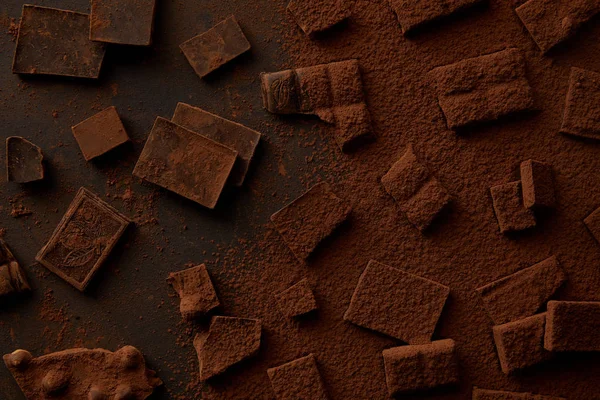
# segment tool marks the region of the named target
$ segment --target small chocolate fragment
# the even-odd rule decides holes
[[[199,77],[203,78],[223,65],[251,49],[250,44],[244,34],[234,16],[232,15],[209,30],[181,44],[180,48]]]
[[[276,295],[278,305],[282,313],[289,318],[300,316],[316,310],[317,306],[312,290],[307,279],[304,279],[280,293]]]
[[[11,295],[18,294],[30,291],[31,289],[25,274],[18,263],[4,240],[0,239],[0,298]]]
[[[200,366],[200,380],[205,381],[226,371],[229,367],[255,355],[258,351],[260,347],[261,335],[261,320],[252,319],[217,316],[212,318],[209,331],[197,335],[194,339],[194,346],[197,352]]]
[[[600,245],[600,207],[594,211],[587,217],[584,219],[584,223],[592,235]]]
[[[312,37],[320,33],[325,31],[349,18],[352,12],[356,0],[290,0],[287,10],[294,18],[304,33]]]
[[[433,281],[408,273],[373,260],[371,260],[362,274],[352,297],[349,307],[344,315],[344,320],[351,322],[362,327],[374,330],[411,344],[420,344],[429,343],[450,292],[450,288]]]
[[[400,394],[408,394],[458,383],[459,379],[458,362],[455,349],[455,342],[451,339],[446,339],[433,342],[429,344],[401,346],[383,350],[383,354],[388,392],[392,398]]]
[[[460,12],[477,4],[484,0],[389,0],[389,4],[397,16],[403,32],[405,34],[416,28]]]
[[[203,264],[192,268],[170,274],[168,280],[173,286],[178,293],[180,298],[180,310],[184,319],[188,321],[205,315],[212,310],[221,304],[218,298],[205,265]]]
[[[91,280],[111,252],[131,221],[91,192],[82,187],[77,194],[46,245],[39,252],[36,257],[37,261],[79,290],[84,291]]]
[[[9,181],[21,183],[26,183],[40,180],[44,178],[43,154],[40,148],[22,137],[8,137],[6,140],[6,157],[7,179]]]
[[[31,74],[54,75],[87,78],[98,78],[105,53],[105,44],[94,42],[89,39],[90,23],[89,15],[75,12],[43,7],[28,5],[24,5],[19,29],[19,33],[13,63],[13,73],[20,74]]]
[[[91,0],[90,29],[90,39],[94,41],[127,45],[149,46],[152,42],[152,36],[156,4],[156,0]]]
[[[522,198],[522,188],[521,181],[516,181],[492,187],[490,190],[493,202],[493,206],[501,234],[502,233],[518,231],[528,229],[536,226],[536,221],[533,212],[524,206]]]
[[[600,139],[600,73],[585,70],[578,68],[571,68],[569,83],[562,123],[560,130],[561,133],[593,139]]]
[[[347,219],[351,211],[351,206],[345,201],[336,196],[327,183],[320,183],[309,189],[306,193],[271,216],[271,220],[277,230],[296,257],[302,262],[306,261],[315,250],[321,241],[332,234],[338,226]]]
[[[493,390],[480,389],[474,386],[472,396],[472,400],[567,400],[563,398],[541,395],[534,394],[526,392],[513,392]]]
[[[277,400],[327,400],[328,398],[323,382],[318,369],[315,356],[312,354],[292,361],[277,367],[268,369],[267,371],[275,396]]]
[[[551,165],[541,162],[533,160],[528,160],[521,163],[520,170],[524,204],[526,208],[555,207],[555,194],[553,174]]]
[[[184,103],[178,103],[172,119],[172,122],[206,137],[234,150],[238,152],[238,156],[230,177],[229,183],[239,187],[243,184],[256,148],[261,137],[260,133],[238,123],[225,119],[201,109]]]
[[[546,350],[557,352],[567,351],[574,352],[596,352],[600,351],[600,302],[582,301],[549,301],[547,310],[546,324],[544,346]]]
[[[72,127],[73,134],[83,154],[86,161],[88,161],[103,154],[130,140],[128,136],[115,107],[111,106],[78,124]]]

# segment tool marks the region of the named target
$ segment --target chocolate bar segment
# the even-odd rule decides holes
[[[292,361],[288,363],[267,370],[275,396],[277,400],[297,400],[301,399],[312,400],[327,400],[328,398],[323,382],[316,363],[316,357],[312,354]]]
[[[0,299],[7,296],[29,292],[31,289],[25,274],[4,240],[0,239]]]
[[[405,34],[413,30],[422,26],[460,12],[463,10],[482,2],[482,0],[389,0],[389,4],[397,16],[399,22],[403,33]]]
[[[102,155],[130,140],[121,121],[115,106],[111,106],[80,123],[72,127],[73,134],[83,154],[86,161],[88,161]]]
[[[552,166],[549,164],[533,160],[528,160],[521,163],[520,170],[524,205],[528,208],[547,208],[554,207],[556,202]]]
[[[311,288],[307,279],[304,279],[284,291],[277,294],[276,299],[281,312],[286,316],[290,318],[301,316],[313,311],[317,309],[317,304]]]
[[[333,27],[350,17],[356,0],[290,0],[287,10],[294,18],[304,33],[312,37]]]
[[[149,46],[152,42],[152,36],[156,4],[156,0],[91,0],[90,29],[90,39],[94,41],[127,45]]]
[[[548,304],[544,346],[547,350],[557,352],[569,351],[570,352],[596,352],[600,351],[600,302],[584,301],[550,301]]]
[[[493,202],[493,206],[498,223],[499,228],[501,233],[513,232],[528,229],[536,226],[536,221],[533,212],[524,206],[522,192],[522,186],[521,181],[516,181],[492,187],[490,190]]]
[[[205,265],[203,264],[192,268],[169,274],[168,281],[178,293],[180,298],[180,310],[184,319],[188,321],[205,315],[220,305],[220,303]]]
[[[42,151],[38,146],[23,138],[14,136],[6,138],[6,160],[7,180],[12,182],[25,183],[41,180],[44,178],[44,166],[43,162],[44,158]]]
[[[578,68],[572,68],[569,80],[569,88],[567,93],[562,125],[560,129],[561,133],[593,139],[600,139],[600,73],[588,71]]]

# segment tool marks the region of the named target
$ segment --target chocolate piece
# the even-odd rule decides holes
[[[579,28],[593,17],[600,12],[600,0],[580,0],[566,1],[544,0],[530,0],[515,9],[517,14],[529,32],[540,49],[545,53],[558,44],[573,36]]]
[[[496,325],[499,325],[518,320],[534,315],[560,287],[566,280],[566,276],[556,257],[552,256],[532,266],[502,278],[475,290],[481,295],[481,296],[488,313]]]
[[[386,190],[395,200],[410,222],[421,231],[426,229],[440,212],[450,201],[450,197],[446,190],[430,172],[426,166],[419,162],[410,144],[405,153],[380,180]]]
[[[188,321],[205,315],[212,310],[221,304],[218,298],[205,265],[203,264],[192,268],[170,274],[168,280],[178,293],[180,298],[180,310],[184,319]]]
[[[152,370],[147,369],[143,355],[134,346],[126,346],[114,352],[102,349],[94,349],[76,348],[49,354],[34,358],[27,350],[18,350],[3,357],[5,363],[27,399],[90,399],[94,400],[107,399],[145,399],[150,396],[156,387],[162,385],[161,381]],[[128,391],[130,397],[123,397],[124,390]]]
[[[4,240],[0,239],[0,298],[6,296],[27,292],[31,290],[25,274],[18,263]]]
[[[458,383],[459,379],[458,364],[455,348],[455,342],[449,338],[445,340],[435,341],[429,344],[401,346],[383,350],[383,354],[387,385],[390,396],[394,397],[400,394],[406,394]]]
[[[580,301],[549,301],[547,309],[547,314],[544,347],[550,351],[574,351],[581,352],[600,351],[600,302]]]
[[[472,396],[472,400],[567,400],[563,398],[540,395],[530,393],[526,392],[513,392],[493,390],[480,389],[474,386]]]
[[[421,26],[460,12],[483,1],[481,0],[389,0],[389,4],[397,16],[403,32],[405,34],[416,28]]]
[[[533,103],[532,91],[526,76],[526,62],[518,49],[510,48],[505,50],[482,56],[463,60],[457,63],[436,68],[431,71],[430,75],[435,83],[439,104],[444,114],[449,128],[454,129],[460,128],[470,125],[493,121],[505,116],[532,109]]]
[[[587,217],[584,219],[584,223],[592,235],[600,245],[600,207],[594,211]]]
[[[553,175],[551,165],[541,162],[532,160],[528,160],[521,163],[520,170],[524,205],[528,208],[547,207],[551,207],[555,206],[555,195]]]
[[[112,106],[72,127],[73,134],[83,154],[86,161],[88,161],[103,154],[130,140],[128,136],[115,107]]]
[[[150,46],[152,40],[152,36],[156,4],[156,0],[91,0],[90,29],[90,39],[94,41],[128,45]]]
[[[268,369],[267,371],[275,396],[277,400],[327,400],[328,398],[325,388],[318,369],[315,356],[312,354],[308,355],[277,367]]]
[[[13,137],[6,138],[6,158],[7,180],[12,182],[25,183],[36,181],[44,178],[43,154],[40,148],[22,137]]]
[[[211,209],[215,207],[236,160],[238,152],[205,137],[175,124],[158,116],[133,172],[135,176],[158,185]]]
[[[344,319],[357,325],[383,333],[411,344],[418,344],[429,343],[451,288],[433,281],[399,270],[373,260],[371,260],[362,274],[352,297],[349,307],[344,315]]]
[[[544,338],[546,314],[539,314],[530,317],[500,325],[493,326],[493,335],[502,371],[506,374],[510,374],[515,372],[538,364],[551,359],[551,353],[544,349]]]
[[[600,139],[600,73],[593,72],[577,68],[572,68],[569,81],[569,89],[566,98],[565,108],[560,132],[566,134],[594,139]]]
[[[36,260],[63,279],[81,291],[85,290],[90,281],[111,252],[129,224],[130,220],[82,186],[77,194],[46,245],[37,253]]]
[[[306,314],[317,309],[317,305],[311,288],[307,279],[304,279],[275,296],[280,309],[284,315],[291,318]]]
[[[247,173],[256,148],[261,137],[260,133],[240,124],[225,119],[201,109],[189,105],[184,103],[178,103],[171,122],[193,131],[230,148],[238,152],[238,156],[230,177],[229,182],[238,187],[242,185]]]
[[[535,227],[536,221],[533,212],[524,206],[522,198],[522,189],[521,180],[500,185],[490,188],[495,213],[501,233],[524,230],[530,228]]]
[[[322,240],[331,235],[338,226],[347,219],[351,211],[351,206],[345,201],[336,196],[327,183],[318,183],[300,197],[271,216],[271,220],[277,230],[296,257],[303,262],[307,260]]]
[[[350,17],[356,0],[291,0],[287,7],[287,11],[290,12],[304,33],[312,37],[317,34],[329,29]]]
[[[251,47],[248,41],[234,16],[232,15],[209,30],[181,44],[180,48],[199,77],[203,78],[210,73],[249,50]]]
[[[13,73],[22,74],[31,74],[54,75],[87,78],[98,78],[105,52],[105,44],[89,41],[90,15],[57,9],[28,5],[24,5],[19,30],[19,34],[13,62]]]

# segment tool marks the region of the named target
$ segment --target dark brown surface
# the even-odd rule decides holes
[[[203,264],[187,269],[169,274],[168,281],[178,293],[180,300],[180,312],[185,320],[192,320],[204,316],[212,310],[220,305],[220,303],[205,265]]]
[[[324,385],[317,366],[316,358],[313,353],[279,366],[267,370],[268,375],[277,400],[327,400],[328,398]]]
[[[528,160],[521,163],[520,167],[521,183],[524,207],[533,208],[554,207],[556,204],[556,200],[553,175],[552,166],[543,162],[532,160]]]
[[[459,14],[468,8],[484,1],[482,0],[389,0],[390,5],[396,15],[401,27],[403,33],[407,33],[423,25],[431,23],[454,14]]]
[[[589,215],[583,221],[588,230],[600,245],[600,208],[598,208]]]
[[[4,240],[0,239],[0,298],[19,294],[30,291],[31,289],[24,271],[17,261]]]
[[[560,131],[566,134],[595,139],[600,139],[600,73],[572,67],[569,79],[569,88],[566,98],[562,125]]]
[[[535,394],[527,392],[512,392],[496,390],[491,390],[475,388],[473,390],[472,400],[566,400],[563,398],[543,395]]]
[[[290,318],[304,315],[317,309],[317,304],[309,283],[307,279],[303,279],[289,288],[275,295],[280,310],[284,315]]]
[[[156,4],[156,0],[91,0],[90,27],[90,31],[89,36],[91,40],[116,44],[148,46],[152,43],[152,37]]]
[[[12,182],[25,183],[36,181],[44,178],[43,154],[40,148],[26,139],[14,136],[6,138],[6,162],[7,180]]]
[[[310,36],[313,36],[329,29],[345,20],[351,15],[356,0],[290,0],[287,7],[287,11],[291,14],[304,33]]]
[[[494,211],[498,224],[499,229],[501,233],[513,232],[535,227],[536,221],[533,212],[524,206],[521,181],[515,181],[495,186],[490,188]]]
[[[552,301],[548,303],[544,346],[547,350],[557,352],[567,351],[574,352],[581,352],[600,351],[600,302],[580,301]]]
[[[78,124],[72,127],[73,134],[83,154],[86,161],[88,161],[102,155],[111,150],[129,141],[129,139],[121,120],[115,107],[111,106]]]

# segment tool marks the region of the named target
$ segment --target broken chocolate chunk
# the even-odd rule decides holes
[[[534,394],[526,392],[514,392],[480,389],[474,386],[472,396],[472,400],[567,400],[563,398]]]
[[[149,46],[152,41],[152,36],[156,4],[156,0],[91,0],[90,29],[90,39],[94,41],[118,44],[129,45]]]
[[[237,152],[232,149],[158,116],[133,172],[135,176],[163,187],[210,209],[214,208],[229,177],[237,157]]]
[[[199,77],[203,78],[223,65],[249,50],[251,46],[240,27],[234,16],[230,16],[209,30],[181,44],[180,48]]]
[[[553,207],[555,204],[555,195],[553,174],[551,165],[541,162],[532,160],[528,160],[521,163],[520,170],[524,205],[528,208]]]
[[[600,139],[600,73],[588,71],[578,68],[572,68],[570,75],[569,84],[560,132],[566,134],[594,139]]]
[[[80,123],[72,127],[73,134],[83,154],[86,161],[88,161],[103,154],[130,140],[128,136],[115,107],[111,106]]]
[[[389,4],[397,16],[399,22],[403,33],[405,34],[424,25],[460,12],[481,2],[484,0],[389,0]]]
[[[312,37],[333,27],[350,17],[356,0],[290,0],[287,10],[294,18],[304,33]]]
[[[89,15],[57,9],[28,5],[24,5],[21,20],[13,64],[13,73],[22,74],[33,74],[54,75],[87,78],[98,78],[105,53],[105,47],[103,43],[94,42],[89,39],[90,22]]]
[[[91,192],[82,187],[77,194],[46,245],[37,253],[36,260],[63,279],[81,291],[85,290],[91,280],[113,249],[131,221]]]
[[[594,211],[587,217],[584,219],[584,223],[592,235],[600,245],[600,207]]]
[[[280,309],[284,315],[290,318],[306,314],[317,309],[317,305],[311,288],[307,279],[304,279],[280,293],[276,295],[277,302]]]
[[[544,346],[546,350],[557,352],[567,351],[572,352],[600,352],[600,302],[586,301],[548,301]]]
[[[40,180],[44,178],[43,154],[40,148],[22,137],[8,137],[6,140],[6,157],[7,179],[9,181],[21,183],[26,183]]]
[[[492,187],[490,190],[493,202],[493,206],[501,234],[502,233],[518,231],[528,229],[536,226],[536,221],[533,212],[524,206],[522,196],[522,186],[521,181],[516,181]]]
[[[277,400],[327,400],[328,398],[321,376],[318,369],[315,356],[312,354],[292,361],[274,368],[267,369],[267,372],[274,392]]]
[[[4,240],[0,239],[0,298],[3,297],[28,292],[31,290],[27,279],[25,273],[21,268]]]
[[[198,266],[170,274],[168,280],[173,286],[178,293],[180,298],[180,310],[182,315],[185,320],[191,320],[205,315],[212,310],[221,304],[218,298],[205,265],[203,264]]]

